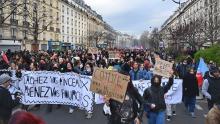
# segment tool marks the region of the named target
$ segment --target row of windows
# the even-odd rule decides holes
[[[73,43],[75,39],[75,43],[82,43],[85,38],[79,38],[75,37],[77,38],[67,36],[65,39],[65,36],[63,36],[62,39],[63,42],[72,42]]]

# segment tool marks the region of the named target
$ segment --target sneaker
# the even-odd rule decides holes
[[[192,118],[196,118],[195,113],[193,112],[191,113],[190,113]]]
[[[92,113],[88,113],[86,117],[86,119],[91,119],[92,117]]]
[[[176,116],[176,112],[174,110],[172,113],[173,116]]]
[[[167,121],[171,121],[171,116],[167,116],[167,120],[166,118]]]
[[[70,108],[69,110],[69,114],[72,114],[74,111],[74,109]]]

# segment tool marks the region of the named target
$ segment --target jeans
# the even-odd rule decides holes
[[[167,110],[166,108],[167,116],[172,116],[174,110],[175,112],[176,110],[176,104],[171,104],[173,105],[169,104],[166,104],[166,106]]]
[[[184,96],[184,102],[185,106],[189,112],[193,113],[195,111],[196,97],[194,96],[195,97]]]
[[[148,115],[149,119],[148,117],[148,124],[165,124],[165,112],[163,111],[161,112],[149,112]]]

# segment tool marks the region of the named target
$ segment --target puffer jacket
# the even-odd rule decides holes
[[[167,93],[169,89],[170,89],[173,84],[173,78],[170,78],[169,81],[164,87],[160,86],[158,87],[153,85],[145,90],[144,93],[143,97],[145,102],[145,106],[146,105],[150,108],[151,104],[155,104],[157,106],[153,109],[149,109],[151,110],[149,111],[156,112],[165,111],[166,107],[166,105],[164,97],[165,93]]]

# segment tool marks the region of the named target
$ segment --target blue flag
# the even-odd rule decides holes
[[[205,63],[203,58],[200,58],[199,67],[198,65],[197,73],[200,72],[201,72],[203,76],[204,76],[207,71],[209,71],[209,69],[206,63]]]

